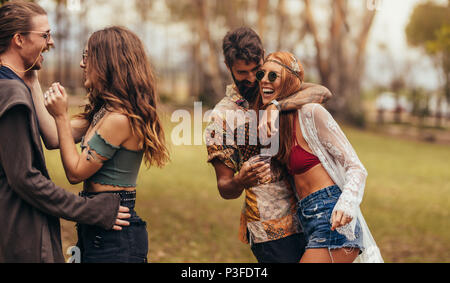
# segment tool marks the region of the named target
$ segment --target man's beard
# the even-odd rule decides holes
[[[42,64],[43,62],[41,58],[41,54],[43,57],[43,50],[40,50],[38,55],[36,56],[38,57],[32,57],[33,61],[27,62],[29,63],[25,66],[26,68],[34,71],[34,70],[38,71],[42,69]]]
[[[245,99],[250,103],[252,103],[256,99],[259,92],[259,85],[256,81],[254,86],[249,87],[248,84],[252,84],[250,82],[246,80],[240,81],[236,80],[236,79],[233,74],[234,73],[231,73],[234,82],[237,87],[239,92],[243,97]]]
[[[41,63],[37,62],[39,63],[37,63],[33,66],[31,70],[35,70],[38,71],[42,69],[42,67]]]

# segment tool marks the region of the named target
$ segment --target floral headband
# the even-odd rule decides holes
[[[300,68],[298,63],[294,56],[291,56],[292,60],[290,66],[287,65],[275,59],[266,59],[264,62],[264,63],[269,62],[273,62],[278,64],[285,68],[300,79],[300,81],[303,81],[298,73],[300,72]]]

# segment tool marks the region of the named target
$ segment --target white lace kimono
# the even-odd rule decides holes
[[[362,230],[364,252],[357,257],[356,262],[383,262],[380,252],[369,230],[360,210],[359,206],[362,200],[367,174],[366,170],[343,132],[330,114],[324,107],[319,104],[307,104],[298,111],[298,116],[302,131],[303,137],[313,152],[319,159],[321,163],[329,175],[342,191],[342,193],[333,211],[338,210],[343,211],[345,215],[353,217],[353,219],[350,223],[342,227],[337,228],[338,233],[345,235],[350,240],[356,239],[354,233],[357,219],[359,220]]]

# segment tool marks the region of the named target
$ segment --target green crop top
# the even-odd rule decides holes
[[[135,187],[138,174],[143,156],[143,151],[136,151],[127,149],[123,147],[114,146],[109,143],[96,131],[92,138],[88,142],[89,147],[98,154],[108,159],[104,162],[102,167],[92,176],[87,181],[89,181],[105,185],[110,185],[124,187]],[[83,136],[80,147],[83,150],[88,147],[84,144],[84,138]]]

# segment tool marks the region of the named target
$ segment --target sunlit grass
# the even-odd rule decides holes
[[[449,171],[450,147],[446,146],[402,140],[356,130],[343,128],[369,173],[362,207],[362,211],[385,260],[389,262],[450,262],[450,232],[448,228],[448,219],[450,207],[450,176]],[[171,162],[163,169],[153,168],[149,170],[142,166],[138,180],[137,212],[148,223],[149,241],[150,245],[149,258],[151,262],[256,262],[249,248],[238,240],[239,217],[244,197],[236,200],[224,200],[218,195],[213,167],[206,163],[206,148],[202,146],[171,146]],[[78,192],[82,185],[70,186],[64,175],[58,151],[46,151],[47,165],[55,183],[74,192]],[[62,230],[64,251],[77,242],[74,223],[63,221]],[[166,121],[166,136],[170,137],[171,123]]]
[[[450,231],[448,227],[448,219],[450,208],[450,177],[449,170],[450,146],[400,140],[393,138],[349,130],[349,135],[369,173],[362,209],[369,226],[387,261],[402,262],[450,262]]]

